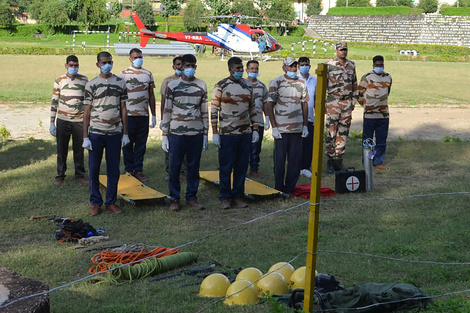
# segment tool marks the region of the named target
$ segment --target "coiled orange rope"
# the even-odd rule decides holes
[[[138,260],[153,256],[160,258],[166,256],[175,254],[180,252],[180,249],[167,248],[163,247],[158,247],[150,251],[145,248],[138,252],[127,252],[123,253],[106,250],[93,256],[91,260],[95,265],[89,268],[88,273],[95,273],[105,271],[109,269],[110,264],[116,263],[125,264],[131,263]],[[138,264],[141,262],[137,262],[131,265]]]

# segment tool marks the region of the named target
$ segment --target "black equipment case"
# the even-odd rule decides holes
[[[335,177],[335,189],[336,193],[347,193],[366,192],[366,176],[364,170],[360,170],[356,171],[354,167],[350,167],[345,170],[336,172]]]

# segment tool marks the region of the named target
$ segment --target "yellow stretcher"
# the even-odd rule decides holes
[[[253,199],[257,196],[269,196],[280,195],[288,198],[288,195],[280,191],[268,186],[252,180],[248,178],[245,178],[245,197]],[[200,178],[215,184],[219,186],[220,185],[219,176],[219,171],[200,171]],[[233,185],[233,173],[231,181]]]
[[[155,190],[147,186],[141,182],[136,178],[128,173],[124,174],[121,174],[118,184],[118,196],[122,201],[126,201],[133,205],[136,205],[136,201],[143,200],[159,199],[163,199],[167,197],[166,195]],[[107,175],[100,175],[99,180],[102,185],[106,187],[107,183]]]

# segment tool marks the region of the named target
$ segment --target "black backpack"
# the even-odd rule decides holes
[[[74,219],[57,219],[53,222],[60,228],[56,232],[56,239],[62,242],[72,242],[76,243],[79,239],[98,235],[97,231],[89,224],[80,219],[75,221]]]

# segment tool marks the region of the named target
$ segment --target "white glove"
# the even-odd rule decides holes
[[[162,148],[165,152],[169,152],[169,143],[168,136],[162,136]]]
[[[129,136],[125,134],[124,134],[122,138],[122,147],[123,147],[129,144],[130,142]]]
[[[265,122],[264,126],[265,130],[268,130],[270,127],[270,123],[269,116],[266,116],[265,118]]]
[[[150,128],[154,128],[156,124],[156,116],[152,116],[152,122],[150,126]]]
[[[282,139],[282,136],[277,127],[273,127],[272,130],[272,135],[274,139]]]
[[[252,143],[254,143],[258,142],[260,138],[259,139],[259,134],[257,130],[253,130],[252,135]]]
[[[164,129],[163,128],[163,121],[162,119],[159,125],[160,130]]]
[[[302,130],[302,134],[301,136],[302,138],[306,138],[309,134],[308,128],[307,126],[303,126]]]
[[[201,150],[206,151],[208,148],[208,136],[203,136],[203,149]]]
[[[218,134],[213,134],[213,139],[212,137],[213,144],[217,146],[219,148],[221,148],[221,144],[220,135]]]
[[[56,135],[56,127],[54,123],[50,123],[50,126],[49,131],[51,135],[55,137]]]
[[[89,150],[93,150],[92,148],[92,144],[88,137],[84,138],[83,137],[83,142],[82,147]]]

